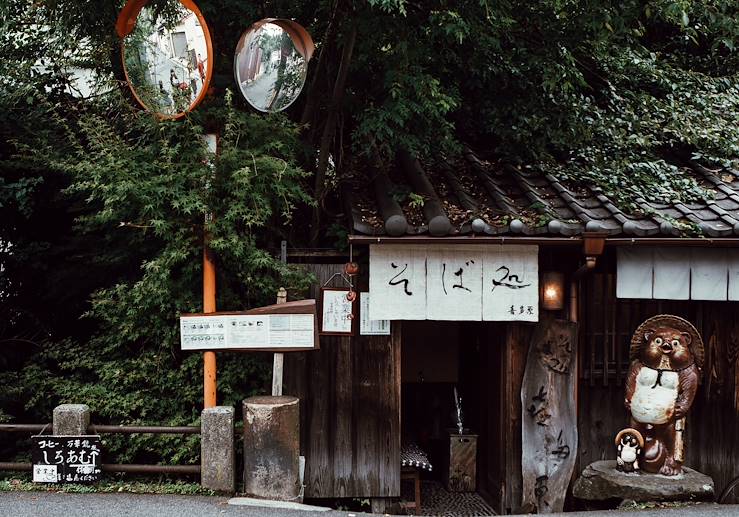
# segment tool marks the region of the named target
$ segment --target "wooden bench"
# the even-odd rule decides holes
[[[401,507],[414,510],[416,515],[421,515],[421,483],[420,476],[421,470],[425,470],[432,471],[432,466],[428,460],[428,456],[415,442],[407,445],[403,445],[401,449],[401,482],[404,480],[412,480],[414,484],[414,502],[401,502]]]
[[[404,509],[412,509],[416,515],[421,515],[421,494],[420,471],[417,467],[403,467],[401,470],[401,482],[404,480],[413,480],[414,484],[414,502],[402,502],[401,505]]]

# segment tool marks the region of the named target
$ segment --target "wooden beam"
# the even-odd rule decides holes
[[[528,346],[531,330],[523,324],[510,322],[506,327],[506,341],[504,345],[504,358],[503,391],[504,397],[503,404],[505,432],[505,506],[507,513],[520,513],[522,498],[522,438],[521,417],[522,411],[521,390],[528,350]]]
[[[354,244],[493,244],[531,244],[557,246],[583,245],[583,236],[563,237],[526,237],[504,236],[478,236],[471,234],[463,236],[436,237],[428,236],[413,236],[397,237],[362,235],[349,235],[349,241]],[[605,246],[609,247],[624,246],[668,246],[691,247],[739,247],[739,238],[724,237],[720,238],[628,238],[610,237],[605,239]]]

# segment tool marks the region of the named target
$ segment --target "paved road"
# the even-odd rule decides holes
[[[343,511],[318,512],[290,510],[227,505],[228,498],[223,497],[123,494],[82,494],[35,492],[0,492],[0,517],[33,517],[57,515],[76,517],[215,517],[229,516],[250,517],[346,517],[354,515],[358,517],[369,517],[369,515]],[[739,517],[739,506],[721,505],[702,505],[694,508],[652,510],[621,512],[582,512],[557,515],[569,517],[705,517]]]
[[[84,494],[41,492],[0,492],[0,517],[32,517],[55,516],[80,517],[226,517],[230,516],[249,517],[347,517],[349,512],[313,512],[228,505],[226,497],[127,494]]]
[[[702,504],[697,506],[682,508],[673,508],[649,510],[625,511],[574,512],[570,513],[554,514],[563,517],[635,517],[735,517],[739,517],[739,505]]]

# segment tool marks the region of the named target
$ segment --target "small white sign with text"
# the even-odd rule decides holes
[[[370,296],[368,292],[360,292],[360,335],[390,335],[391,332],[389,320],[371,320],[369,314],[369,302]]]

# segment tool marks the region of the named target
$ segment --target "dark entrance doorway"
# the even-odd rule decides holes
[[[505,334],[505,323],[473,322],[405,321],[403,325],[401,349],[401,417],[402,445],[407,448],[414,445],[424,453],[433,467],[431,471],[424,469],[421,474],[424,490],[421,502],[424,514],[442,511],[446,515],[481,515],[501,508],[505,461],[503,450],[504,427],[502,418],[504,402],[502,388],[503,343]],[[477,455],[473,458],[475,474],[473,494],[448,490],[450,462],[465,461],[454,457],[450,444],[456,431],[455,387],[462,400],[463,420],[466,435],[473,435]]]

